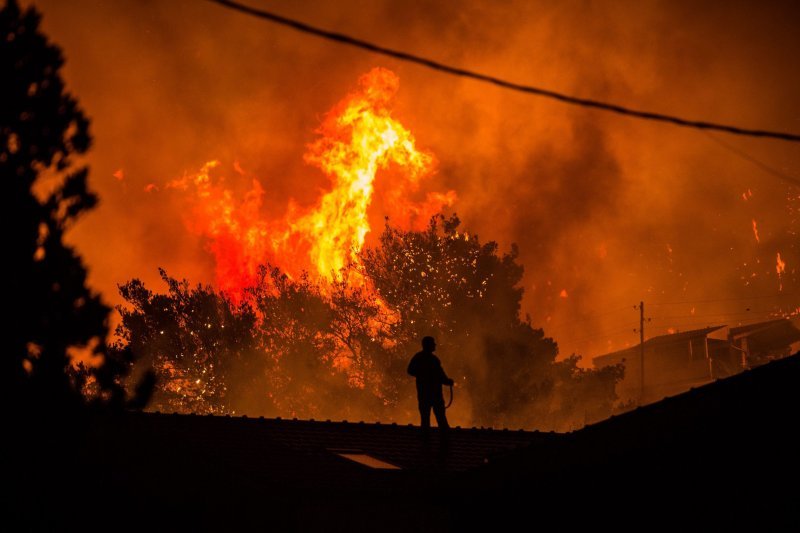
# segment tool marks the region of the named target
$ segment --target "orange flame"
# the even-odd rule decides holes
[[[778,251],[776,261],[776,271],[778,276],[779,284],[779,289],[781,292],[783,288],[782,281],[782,276],[785,272],[786,266],[786,261],[782,260],[780,252]]]
[[[758,233],[757,221],[754,219],[752,219],[752,228],[755,239],[757,243],[760,243],[759,232]]]
[[[373,192],[377,170],[392,164],[402,167],[405,183],[398,184],[394,191],[403,192],[407,188],[416,189],[420,178],[431,173],[433,165],[433,157],[416,149],[414,139],[408,130],[391,117],[388,107],[399,86],[399,78],[387,69],[374,69],[360,79],[360,90],[343,99],[326,117],[318,131],[321,137],[309,146],[305,157],[306,161],[317,166],[332,179],[333,189],[321,198],[317,207],[293,224],[293,230],[312,240],[310,254],[311,262],[321,276],[329,277],[339,271],[363,246],[366,234],[370,231],[367,215]],[[434,197],[434,213],[452,201],[446,197]],[[411,209],[431,212],[432,206]]]
[[[216,276],[218,287],[237,298],[255,281],[258,265],[270,263],[295,276],[306,270],[324,280],[331,280],[350,260],[354,262],[370,230],[368,210],[372,202],[376,177],[380,170],[392,169],[392,180],[385,215],[390,217],[395,225],[407,228],[421,227],[444,207],[452,205],[456,198],[454,191],[445,193],[429,192],[423,201],[414,201],[411,196],[418,192],[421,180],[433,174],[435,163],[432,154],[417,149],[413,134],[391,115],[391,105],[400,81],[392,71],[377,67],[360,78],[358,89],[344,98],[328,112],[317,132],[320,136],[306,148],[305,161],[319,168],[331,179],[331,189],[323,194],[313,206],[303,209],[291,201],[284,219],[269,219],[262,212],[264,190],[257,180],[253,180],[252,189],[239,201],[223,180],[212,178],[211,173],[220,163],[210,161],[195,175],[171,182],[166,187],[194,191],[192,214],[186,225],[193,231],[208,238],[209,248],[216,258]],[[236,162],[236,174],[245,174]]]

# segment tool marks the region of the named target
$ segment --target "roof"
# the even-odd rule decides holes
[[[762,530],[797,530],[780,521],[796,518],[796,494],[789,489],[800,471],[800,436],[795,428],[800,408],[800,353],[566,434],[488,429],[453,429],[448,445],[435,432],[425,441],[418,426],[146,413],[94,418],[89,433],[59,443],[54,455],[60,465],[75,464],[65,474],[34,479],[22,502],[46,483],[69,479],[69,491],[52,488],[63,508],[73,509],[91,493],[93,518],[129,526],[206,530],[377,531],[504,530],[525,523],[563,523],[576,530],[577,526],[618,525],[629,509],[669,526],[732,524]],[[86,514],[65,513],[59,518],[69,525],[85,526]],[[41,513],[41,501],[33,499],[25,518]],[[63,451],[68,443],[75,443],[76,456]]]
[[[734,338],[753,333],[753,332],[767,328],[767,329],[779,324],[786,322],[789,319],[779,319],[755,323],[742,326],[734,327],[730,328],[730,336]]]
[[[500,456],[480,468],[466,473],[462,481],[467,497],[460,507],[464,512],[491,498],[501,507],[509,524],[532,515],[525,502],[534,501],[555,521],[569,515],[569,524],[580,523],[582,516],[586,526],[596,527],[598,523],[640,529],[642,524],[634,517],[647,517],[663,529],[697,529],[702,524],[717,528],[772,530],[796,530],[799,523],[795,491],[785,489],[785,483],[794,484],[800,475],[800,434],[795,430],[800,411],[800,353],[704,385],[567,434],[559,441],[536,444]],[[578,486],[584,494],[576,514],[574,501],[563,501],[563,495],[573,493]]]
[[[535,442],[560,438],[555,434],[482,428],[452,428],[446,444],[435,427],[427,440],[419,427],[409,425],[148,413],[128,413],[123,418],[95,419],[79,458],[81,480],[106,479],[104,491],[122,497],[145,526],[156,516],[169,515],[166,522],[159,518],[157,523],[180,529],[215,530],[311,530],[376,530],[418,530],[418,521],[429,512],[439,514],[438,500],[455,476],[509,451]],[[353,516],[370,524],[359,528],[352,525]],[[134,519],[126,512],[126,520]]]
[[[648,339],[644,343],[646,347],[683,342],[700,337],[706,337],[711,333],[726,327],[725,325],[721,325],[717,326],[710,326],[705,328],[670,334],[661,335]]]
[[[652,443],[660,439],[667,440],[677,433],[695,434],[697,424],[705,425],[707,430],[715,431],[711,424],[721,421],[730,422],[734,420],[743,425],[755,422],[760,426],[764,419],[781,420],[781,426],[793,430],[792,425],[784,423],[794,418],[783,418],[782,413],[797,413],[800,409],[800,388],[796,387],[800,380],[800,352],[792,355],[723,379],[718,379],[687,391],[609,418],[564,435],[561,441],[533,443],[496,459],[492,463],[511,464],[517,458],[528,456],[544,447],[557,448],[576,442],[587,445],[587,449],[594,449],[598,444],[598,439],[607,439],[617,451],[638,447],[643,441]]]
[[[763,349],[767,350],[772,349],[779,349],[783,347],[787,347],[796,342],[800,341],[800,329],[795,321],[788,318],[783,318],[775,320],[752,324],[730,329],[730,337],[735,340],[746,338],[751,349]]]
[[[344,460],[343,455],[363,454],[408,471],[462,471],[481,465],[488,457],[556,436],[551,434],[532,431],[484,428],[451,428],[447,441],[443,443],[438,429],[433,428],[429,439],[424,439],[419,426],[360,422],[300,420],[296,419],[207,416],[152,413],[130,413],[128,417],[129,429],[141,434],[155,437],[159,435],[190,440],[202,446],[212,448],[219,454],[241,457],[243,461],[250,461],[249,468],[257,468],[261,457],[268,451],[285,455],[285,461],[306,461],[312,457],[318,462],[335,464],[335,470],[346,469],[362,472],[369,468],[358,461]],[[280,468],[292,469],[293,465],[284,462]],[[265,468],[273,468],[274,464],[264,464]]]
[[[645,348],[653,348],[657,346],[662,346],[686,342],[697,338],[706,337],[711,333],[726,327],[724,324],[717,326],[710,326],[705,328],[670,334],[661,335],[647,339],[644,343]],[[612,359],[618,357],[624,353],[635,350],[640,350],[641,344],[637,345],[598,356],[594,357],[593,361],[601,362],[606,359]]]

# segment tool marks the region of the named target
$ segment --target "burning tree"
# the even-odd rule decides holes
[[[283,219],[265,216],[262,209],[265,192],[260,182],[254,179],[250,190],[240,199],[226,184],[219,161],[209,161],[195,173],[166,183],[165,190],[187,194],[187,229],[204,236],[216,262],[216,286],[237,298],[256,283],[260,266],[272,263],[294,279],[299,279],[303,271],[330,282],[353,261],[364,245],[370,229],[368,211],[376,196],[376,177],[381,170],[392,176],[391,188],[382,208],[393,220],[402,221],[407,228],[423,228],[430,217],[455,201],[455,192],[419,194],[420,183],[434,173],[435,163],[432,155],[418,148],[411,132],[392,115],[391,104],[399,86],[399,78],[387,69],[375,68],[361,77],[357,88],[332,107],[317,130],[318,138],[308,145],[304,160],[322,171],[329,180],[331,189],[323,192],[313,204],[304,207],[290,201]],[[240,166],[236,171],[242,178],[247,176]]]
[[[193,287],[185,280],[179,281],[160,271],[168,292],[160,294],[148,290],[140,280],[134,279],[119,287],[120,293],[129,305],[118,307],[122,320],[116,331],[119,340],[114,349],[134,351],[142,366],[152,366],[158,378],[158,387],[153,399],[154,408],[166,411],[212,413],[248,413],[317,417],[330,405],[339,405],[364,404],[363,391],[340,365],[359,350],[361,340],[351,311],[359,307],[351,293],[326,295],[306,274],[294,281],[277,268],[261,266],[255,286],[247,288],[245,300],[235,300],[225,293],[201,284]]]
[[[333,282],[315,281],[306,273],[295,281],[276,267],[262,267],[257,285],[246,290],[247,297],[239,303],[203,285],[192,288],[161,273],[169,292],[154,295],[135,279],[120,288],[130,307],[119,309],[124,319],[118,332],[130,348],[155,365],[162,383],[155,399],[156,407],[187,412],[240,412],[302,416],[353,416],[409,419],[414,411],[412,385],[404,370],[422,335],[437,336],[450,373],[457,378],[460,389],[472,399],[472,421],[482,424],[566,428],[611,412],[617,371],[579,370],[576,357],[557,363],[557,345],[520,316],[522,266],[516,262],[516,250],[500,256],[495,242],[482,244],[477,236],[458,232],[459,219],[434,217],[425,231],[400,230],[387,224],[378,245],[364,250]]]
[[[140,280],[132,280],[120,287],[120,293],[132,307],[118,307],[122,320],[116,332],[120,340],[114,346],[116,351],[131,350],[139,356],[142,364],[157,370],[159,386],[153,400],[161,409],[210,413],[235,412],[237,405],[236,396],[246,395],[251,389],[268,391],[266,385],[268,368],[255,329],[255,313],[247,304],[236,305],[227,297],[206,286],[190,287],[187,281],[178,281],[160,270],[161,276],[168,288],[167,294],[155,294],[145,288]],[[262,403],[253,408],[269,411],[269,406]]]
[[[313,417],[324,413],[330,405],[342,405],[346,413],[348,404],[359,403],[360,390],[349,386],[347,374],[336,366],[343,337],[341,322],[342,309],[335,306],[336,296],[329,296],[305,273],[297,280],[293,280],[277,268],[262,267],[258,285],[250,291],[253,305],[259,318],[257,328],[263,352],[272,365],[272,388],[269,394],[274,398],[280,413],[285,415]]]
[[[367,391],[386,405],[393,405],[397,403],[397,387],[393,380],[388,378],[394,374],[395,367],[392,347],[396,345],[393,328],[397,321],[397,314],[386,305],[375,292],[369,280],[365,283],[363,275],[354,262],[350,263],[330,285],[330,303],[332,312],[331,333],[335,341],[338,359],[347,371],[352,384]]]

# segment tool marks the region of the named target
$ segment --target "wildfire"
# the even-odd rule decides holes
[[[414,137],[391,113],[391,105],[399,86],[399,78],[387,69],[375,68],[360,78],[358,88],[334,106],[326,115],[316,133],[320,136],[308,145],[304,160],[322,170],[330,179],[331,188],[312,206],[303,208],[291,201],[283,219],[267,217],[262,211],[264,190],[259,181],[254,179],[250,190],[240,201],[216,174],[218,161],[208,162],[197,174],[173,181],[166,187],[193,191],[191,216],[187,218],[187,226],[193,231],[206,237],[216,260],[216,277],[219,288],[237,297],[256,280],[258,265],[270,263],[295,276],[306,270],[324,280],[331,280],[350,261],[355,260],[370,230],[368,211],[373,199],[376,177],[380,170],[392,169],[390,193],[382,214],[390,217],[395,225],[406,228],[422,227],[444,207],[452,205],[456,197],[454,190],[444,193],[430,192],[420,201],[413,200],[422,180],[434,173],[435,161],[433,155],[417,148]],[[237,161],[236,174],[245,175]]]
[[[780,252],[777,253],[776,266],[776,272],[780,275],[785,272],[786,263],[782,260]]]
[[[403,193],[417,190],[420,179],[432,172],[434,161],[431,155],[416,149],[414,138],[408,130],[390,115],[389,106],[399,86],[399,78],[387,69],[374,69],[360,79],[360,89],[344,99],[329,112],[318,131],[320,138],[309,146],[305,157],[306,161],[317,166],[331,178],[333,188],[321,198],[316,207],[292,225],[293,231],[311,240],[310,259],[320,276],[329,277],[337,272],[362,248],[366,235],[371,230],[367,217],[367,209],[371,202],[377,170],[394,164],[403,170],[400,182],[393,185],[393,204],[401,208],[396,211],[407,225],[413,218],[424,223],[444,205],[452,204],[454,197],[452,192],[447,195],[432,194],[424,204],[418,206],[404,200]]]
[[[776,271],[778,276],[779,282],[779,290],[783,290],[782,280],[782,276],[785,272],[786,266],[786,261],[782,260],[780,252],[778,251],[776,261]]]
[[[757,221],[754,219],[752,219],[752,228],[755,239],[757,243],[760,243],[759,232],[758,233]]]

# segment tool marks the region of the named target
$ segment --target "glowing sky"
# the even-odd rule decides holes
[[[91,182],[102,202],[70,235],[90,267],[90,281],[110,303],[119,303],[115,285],[136,276],[156,286],[158,266],[193,281],[213,281],[213,260],[201,237],[185,230],[179,196],[144,189],[173,180],[215,158],[230,167],[236,162],[265,189],[264,210],[282,212],[291,197],[301,204],[314,201],[328,178],[302,159],[324,112],[350,90],[360,75],[378,65],[392,69],[401,78],[395,111],[422,149],[434,153],[439,163],[430,190],[456,190],[459,199],[453,207],[469,230],[508,248],[515,241],[526,269],[524,311],[559,342],[562,352],[594,355],[638,341],[636,303],[643,299],[649,304],[652,334],[716,323],[751,321],[800,306],[798,231],[800,190],[762,171],[700,133],[579,109],[445,75],[298,34],[201,1],[34,1],[44,14],[43,29],[65,50],[67,83],[92,120]],[[268,1],[257,5],[322,26],[516,81],[656,111],[768,129],[800,132],[800,72],[797,68],[800,14],[797,3],[683,2],[310,2]],[[789,175],[800,177],[800,144],[720,136],[723,141]],[[778,252],[786,267],[779,280],[775,262]],[[250,178],[233,187],[250,188]],[[751,228],[757,220],[759,241]]]

